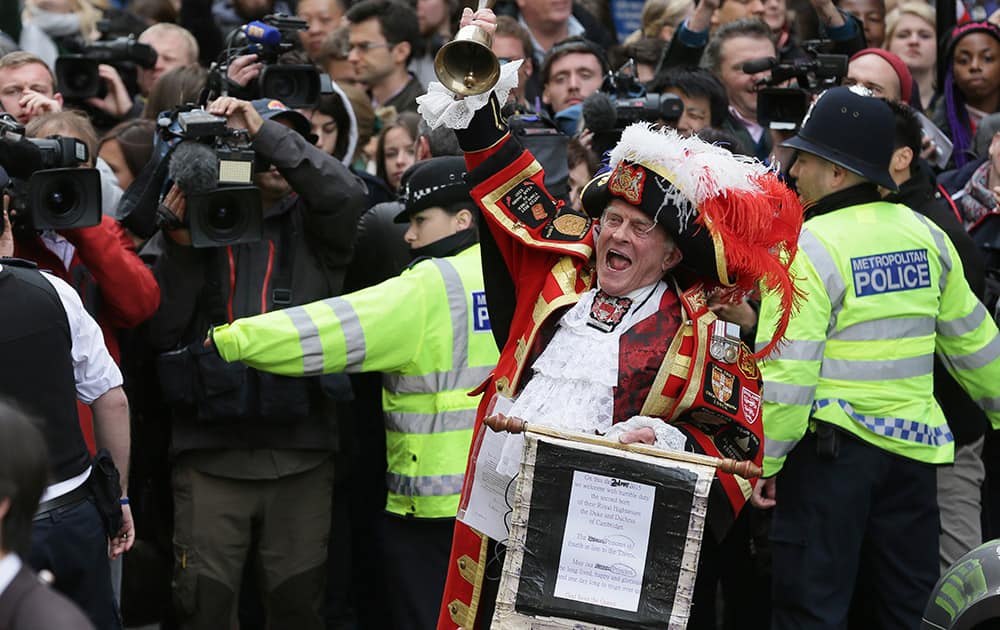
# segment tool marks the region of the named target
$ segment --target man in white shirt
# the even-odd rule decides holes
[[[49,570],[56,576],[55,587],[83,607],[96,627],[114,629],[122,626],[112,591],[108,557],[117,558],[134,544],[134,529],[127,499],[128,466],[130,443],[128,404],[122,389],[122,376],[104,344],[102,331],[84,308],[74,288],[55,277],[32,269],[30,263],[9,258],[13,251],[10,225],[5,216],[0,237],[0,301],[9,307],[0,312],[0,340],[6,360],[0,361],[0,398],[8,398],[42,419],[49,455],[49,483],[32,518],[30,555],[25,558],[36,570]],[[83,439],[76,408],[77,399],[92,409],[99,447],[107,448],[120,474],[123,525],[110,538],[91,491],[91,458]]]

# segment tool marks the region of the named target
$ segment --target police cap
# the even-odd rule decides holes
[[[431,207],[447,207],[452,204],[467,201],[471,204],[470,187],[465,181],[466,164],[463,157],[449,156],[428,159],[415,164],[403,174],[400,187],[400,200],[405,207],[394,219],[394,223],[407,223],[411,215]]]
[[[797,135],[781,145],[815,155],[861,176],[874,183],[894,191],[898,189],[888,170],[894,149],[895,116],[888,105],[880,99],[864,96],[847,87],[837,87],[824,92],[809,110]]]

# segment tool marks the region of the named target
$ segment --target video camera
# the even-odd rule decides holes
[[[625,127],[636,122],[662,122],[669,125],[675,125],[683,113],[683,103],[678,96],[671,94],[648,93],[636,76],[635,62],[631,59],[617,71],[606,76],[600,91],[587,98],[582,106],[582,113],[586,127],[594,134],[592,146],[599,156],[617,144]]]
[[[202,108],[186,106],[161,116],[157,122],[162,139],[176,144],[169,156],[169,176],[185,195],[187,205],[184,224],[190,228],[193,247],[213,247],[259,241],[263,236],[263,211],[259,189],[253,185],[253,174],[269,167],[255,154],[248,132],[242,129],[233,129],[226,126],[226,118],[210,114]],[[173,215],[159,216],[157,222],[168,230],[178,226],[172,224]]]
[[[94,226],[100,223],[102,213],[100,176],[96,168],[76,168],[89,160],[87,145],[78,139],[56,136],[43,139],[24,138],[24,127],[8,114],[4,113],[0,115],[0,189],[10,197],[10,218],[14,227],[22,230],[65,229]]]
[[[668,124],[675,124],[683,113],[683,103],[678,96],[671,94],[650,94],[638,79],[634,60],[631,59],[616,72],[607,76],[600,90],[609,95],[614,103],[616,111],[616,127],[623,128],[635,122],[653,122],[662,121]]]
[[[132,36],[106,41],[101,41],[85,44],[77,42],[67,45],[73,49],[73,54],[57,57],[55,72],[60,91],[66,100],[79,101],[96,96],[100,97],[106,95],[106,88],[98,73],[98,65],[102,63],[109,64],[128,62],[147,68],[153,68],[157,61],[157,53],[151,46],[139,43]]]
[[[304,20],[278,13],[266,16],[260,20],[248,23],[230,33],[224,63],[214,66],[210,76],[210,90],[214,92],[232,92],[241,98],[274,98],[291,108],[315,107],[321,94],[332,93],[329,77],[310,64],[279,64],[279,58],[286,53],[292,52],[298,45],[298,33],[309,28]],[[255,54],[264,67],[256,80],[244,88],[233,87],[225,75],[229,65],[238,55]]]
[[[810,59],[780,64],[776,58],[755,59],[744,63],[742,69],[745,74],[755,74],[767,70],[771,70],[771,76],[758,82],[758,86],[766,86],[757,92],[757,122],[766,128],[792,132],[797,131],[809,108],[813,95],[840,84],[847,72],[848,60],[847,55],[829,54],[820,51],[828,50],[832,43],[828,40],[808,40],[801,45]],[[798,87],[774,87],[793,79],[797,81]]]

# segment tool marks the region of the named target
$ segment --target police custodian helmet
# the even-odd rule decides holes
[[[806,116],[798,134],[780,145],[815,155],[861,176],[876,184],[894,191],[898,189],[889,172],[889,167],[894,148],[895,117],[888,105],[880,99],[864,96],[847,87],[838,87],[825,91],[812,106]]]

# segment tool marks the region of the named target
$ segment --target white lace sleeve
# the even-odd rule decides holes
[[[613,425],[604,436],[608,440],[618,440],[622,434],[642,428],[650,428],[654,430],[656,437],[656,441],[653,446],[662,450],[681,451],[685,450],[686,436],[675,427],[659,418],[644,416],[633,416],[630,420]]]
[[[464,129],[469,125],[475,112],[480,109],[487,103],[491,92],[495,92],[499,103],[505,103],[511,90],[518,85],[518,69],[524,60],[516,60],[500,66],[500,79],[491,90],[482,94],[461,98],[438,82],[433,80],[429,85],[427,93],[417,98],[418,111],[432,129],[442,125],[452,129]]]

